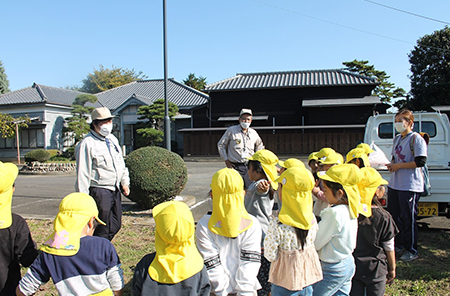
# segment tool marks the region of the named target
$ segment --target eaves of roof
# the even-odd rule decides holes
[[[379,84],[376,78],[368,77],[340,69],[331,69],[329,70],[312,70],[296,71],[274,72],[250,73],[238,73],[236,76],[207,85],[204,89],[209,92],[222,91],[229,91],[257,89],[293,88],[312,87],[344,86],[359,85],[370,85],[375,86]]]

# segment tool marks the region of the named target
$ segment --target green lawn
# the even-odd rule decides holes
[[[397,262],[397,278],[393,284],[387,288],[386,295],[396,295],[400,296],[413,295],[450,295],[450,234],[447,232],[432,230],[421,230],[419,233],[419,250],[420,258],[409,263]],[[115,247],[121,260],[126,284],[125,291],[125,295],[131,295],[131,283],[134,267],[144,255],[154,251],[154,234],[153,229],[140,223],[136,224],[137,217],[131,214],[125,213],[123,219],[123,227],[113,241]],[[40,246],[51,232],[52,228],[52,221],[44,220],[27,220],[35,241]],[[41,287],[41,290],[35,295],[58,295],[51,282]],[[139,217],[140,221],[142,221],[142,217]]]

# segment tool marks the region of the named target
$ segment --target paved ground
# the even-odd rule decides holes
[[[12,208],[13,212],[21,215],[26,218],[45,219],[53,219],[58,212],[58,207],[62,198],[68,194],[74,191],[75,175],[19,175],[16,181],[16,190],[13,197]],[[224,167],[224,163],[216,158],[192,158],[185,162],[188,170],[188,181],[185,188],[180,195],[183,197],[185,202],[190,206],[194,216],[195,221],[198,221],[204,214],[212,209],[212,204],[210,198],[206,196],[209,191],[211,179],[215,172]],[[441,217],[421,219],[419,222],[422,229],[430,228],[436,230],[450,231],[450,219]],[[150,216],[148,211],[143,211],[127,198],[123,197],[124,211],[130,211],[136,218],[136,223],[149,223]]]

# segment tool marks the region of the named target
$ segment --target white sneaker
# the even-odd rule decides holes
[[[418,258],[419,257],[417,253],[415,254],[410,253],[412,252],[406,251],[400,258],[400,260],[407,262],[412,261]]]

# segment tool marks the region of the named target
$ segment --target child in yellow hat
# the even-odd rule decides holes
[[[211,194],[213,206],[213,210],[198,221],[196,233],[197,248],[202,256],[207,269],[211,287],[211,293],[218,295],[226,295],[235,293],[239,295],[252,295],[261,287],[257,279],[261,258],[261,227],[259,221],[247,212],[244,206],[244,200],[245,192],[243,188],[243,179],[235,169],[224,168],[214,174],[211,184]]]
[[[349,295],[351,288],[351,280],[355,271],[355,265],[352,253],[356,246],[356,241],[358,226],[357,218],[361,199],[359,194],[358,185],[361,181],[361,176],[360,169],[356,166],[352,164],[342,164],[333,166],[325,172],[320,172],[319,178],[323,179],[325,196],[331,206],[320,213],[321,219],[315,242],[315,247],[318,252],[321,263],[323,275],[323,280],[313,285],[314,295]]]
[[[98,218],[98,210],[94,198],[84,193],[73,193],[66,196],[59,205],[59,212],[54,221],[54,230],[41,248],[42,252],[34,262],[20,282],[16,290],[17,295],[33,295],[38,289],[41,284],[48,282],[51,277],[59,295],[114,295],[122,295],[124,285],[123,274],[118,256],[114,247],[109,240],[93,235],[96,225],[105,223]]]
[[[244,202],[247,212],[257,218],[260,223],[262,231],[261,244],[261,251],[263,256],[264,250],[263,241],[269,225],[269,218],[272,214],[274,203],[275,192],[278,188],[278,183],[273,181],[278,177],[277,167],[276,166],[279,161],[278,157],[268,149],[264,149],[256,152],[252,157],[248,158],[248,174],[249,178],[252,182],[246,192]],[[268,280],[270,266],[270,262],[263,257],[261,257],[261,266],[258,275],[258,279],[262,287],[258,292],[259,295],[266,295],[270,293],[270,284]]]
[[[358,185],[361,195],[361,214],[358,218],[358,231],[356,248],[353,253],[356,266],[356,272],[352,280],[351,296],[365,295],[368,291],[372,295],[384,295],[386,284],[390,284],[394,281],[396,274],[394,239],[398,231],[391,215],[381,207],[378,201],[384,194],[386,190],[384,186],[389,183],[382,178],[378,171],[370,167],[361,168],[362,180]]]
[[[352,163],[356,165],[360,168],[365,167],[370,167],[370,164],[369,159],[364,149],[360,148],[354,148],[347,153],[346,158],[346,163]]]
[[[132,294],[136,296],[141,295],[166,295],[189,296],[210,296],[210,285],[208,275],[201,256],[195,244],[195,225],[193,215],[185,203],[177,201],[169,201],[160,204],[154,207],[152,213],[155,220],[156,227],[155,234],[155,246],[156,252],[144,256],[138,264],[135,269],[132,286]]]
[[[325,172],[334,165],[343,164],[343,158],[341,154],[335,151],[330,148],[323,148],[318,152],[324,153],[320,155],[327,155],[319,159],[319,165],[318,172]],[[324,209],[329,207],[329,204],[324,194],[324,188],[321,179],[317,179],[315,186],[312,191],[313,195],[316,199],[314,205],[313,211],[316,217],[320,220],[320,212]]]
[[[312,295],[312,285],[322,279],[322,273],[319,258],[314,246],[314,242],[318,228],[316,219],[312,211],[312,198],[311,191],[314,185],[314,179],[311,173],[307,169],[299,167],[292,167],[283,172],[275,181],[283,184],[280,189],[281,191],[283,202],[279,216],[272,219],[266,236],[264,241],[265,249],[264,255],[271,263],[269,280],[272,284],[271,291],[273,295]]]
[[[19,172],[18,167],[12,163],[6,163],[0,162],[0,295],[15,295],[15,290],[21,278],[20,266],[29,267],[38,255],[27,224],[25,220],[20,216],[11,212],[11,205],[13,193],[15,188],[14,184]]]

